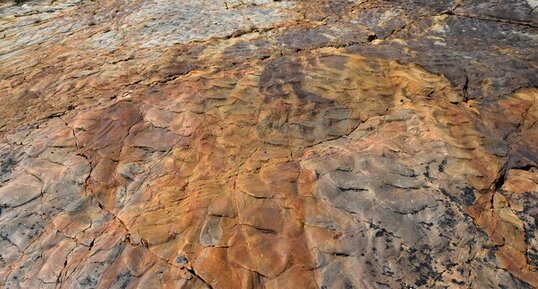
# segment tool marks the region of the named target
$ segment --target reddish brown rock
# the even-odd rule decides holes
[[[536,22],[534,2],[495,1],[498,5],[477,1],[263,1],[186,1],[180,5],[167,1],[118,1],[98,2],[36,0],[18,4],[7,2],[0,5],[0,100],[0,135],[0,288],[511,288],[538,288],[537,206],[538,202],[538,119],[536,65]]]

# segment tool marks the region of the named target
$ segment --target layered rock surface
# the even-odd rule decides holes
[[[538,288],[538,280],[538,68],[538,10],[536,1],[428,1],[410,0],[388,1],[269,1],[265,0],[195,1],[66,1],[0,2],[0,272],[0,288],[10,288]]]

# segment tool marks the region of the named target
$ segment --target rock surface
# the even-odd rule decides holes
[[[21,3],[0,2],[0,248],[0,288],[339,288],[538,288],[538,1],[503,0],[291,1],[252,0],[32,1]]]

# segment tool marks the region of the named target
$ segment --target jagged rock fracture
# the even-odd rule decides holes
[[[538,2],[529,0],[355,1],[184,0],[44,1],[0,1],[0,288],[324,288],[538,288]]]

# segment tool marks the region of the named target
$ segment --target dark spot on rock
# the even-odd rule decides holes
[[[469,206],[473,204],[475,200],[476,199],[475,194],[473,189],[469,187],[465,187],[463,191],[463,198],[465,205]]]
[[[427,283],[427,278],[423,277],[425,276],[420,276],[418,280],[415,283],[415,285],[419,286],[426,285]]]
[[[460,200],[448,192],[444,189],[443,190],[441,187],[440,192],[448,198],[453,202],[457,203],[458,204],[462,203],[461,202]]]
[[[438,167],[439,172],[444,172],[447,162],[447,161],[445,158]]]
[[[527,256],[529,265],[536,267],[538,267],[538,254],[536,253],[531,252],[527,252]]]
[[[425,169],[425,172],[422,174],[428,179],[432,178],[431,177],[429,172],[430,168],[428,164]]]
[[[184,256],[178,256],[176,259],[176,263],[180,264],[184,264],[188,262],[188,259]]]
[[[3,155],[5,156],[0,156],[0,159],[4,159],[0,162],[0,182],[3,182],[9,179],[9,176],[17,163],[11,156],[7,156]]]
[[[493,249],[489,250],[487,254],[485,259],[486,259],[487,262],[491,262],[495,263],[496,261],[496,256],[497,248],[491,248]]]
[[[91,288],[96,286],[98,282],[98,280],[94,277],[90,276],[86,276],[85,278],[79,281],[79,285],[83,287],[87,287]]]
[[[131,273],[127,271],[128,272],[123,272],[121,273],[117,276],[116,277],[114,284],[116,288],[125,289],[127,288],[133,276]]]

